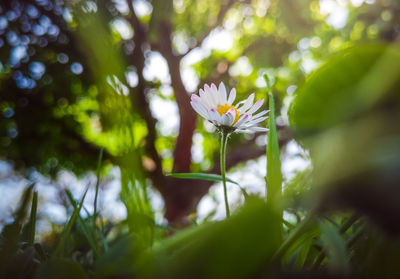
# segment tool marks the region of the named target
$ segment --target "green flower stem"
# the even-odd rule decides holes
[[[220,156],[220,158],[221,174],[223,183],[224,191],[224,199],[225,201],[226,215],[228,219],[230,217],[230,213],[228,199],[227,195],[226,176],[226,165],[225,167],[226,150],[227,142],[229,134],[225,131],[222,131],[221,136]]]

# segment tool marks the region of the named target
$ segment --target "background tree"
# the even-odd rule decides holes
[[[231,87],[236,87],[240,97],[255,91],[258,97],[266,97],[262,76],[266,72],[271,78],[278,107],[304,77],[330,54],[357,42],[382,40],[395,41],[398,37],[400,4],[395,1],[377,1],[373,4],[363,3],[358,7],[349,2],[339,7],[348,11],[347,21],[328,23],[333,9],[324,11],[324,5],[338,2],[309,0],[300,2],[295,0],[247,1],[167,0],[139,1],[13,1],[1,4],[0,29],[1,33],[0,106],[4,117],[0,120],[1,140],[1,153],[4,159],[12,161],[17,168],[24,170],[34,167],[43,173],[55,176],[60,169],[68,169],[80,174],[95,167],[99,148],[105,147],[105,158],[109,163],[119,165],[128,182],[139,180],[141,185],[147,186],[146,178],[150,178],[152,184],[162,195],[165,201],[167,219],[172,222],[185,222],[185,217],[194,211],[201,197],[207,193],[211,183],[204,181],[189,182],[164,176],[169,172],[188,172],[192,170],[215,173],[219,172],[217,136],[209,132],[207,124],[197,120],[189,102],[189,94],[204,83],[223,81]],[[234,136],[227,160],[228,168],[241,162],[261,156],[266,146],[257,146],[256,141],[260,134],[250,137]],[[158,98],[170,103],[176,102],[179,115],[179,131],[161,135],[156,111],[150,105]],[[159,54],[166,60],[170,81],[146,77],[145,68],[154,56]],[[202,137],[204,160],[200,163],[192,161],[192,145],[195,132]],[[225,49],[207,50],[206,45],[212,43],[219,31],[231,34],[232,42],[224,41],[227,45]],[[190,66],[195,72],[194,84],[185,84],[183,74],[191,57],[200,52],[197,62]],[[284,114],[279,123],[281,145],[291,140]],[[128,37],[122,34],[117,26],[127,28]],[[165,94],[169,89],[173,95]]]

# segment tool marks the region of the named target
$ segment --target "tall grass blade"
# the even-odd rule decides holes
[[[80,223],[83,232],[91,247],[94,254],[98,257],[99,255],[96,243],[96,239],[95,239],[94,235],[96,235],[97,228],[95,226],[94,230],[91,231],[84,220],[83,219],[80,215],[78,215],[79,225]],[[73,198],[72,193],[68,190],[67,189],[66,193],[69,200],[71,204],[74,208],[74,210],[77,210],[77,205],[74,199]]]
[[[99,188],[100,180],[100,171],[102,162],[103,152],[103,147],[101,147],[100,150],[97,164],[97,168],[96,173],[97,177],[95,190],[94,207],[94,212],[93,217],[94,227],[96,227],[97,209],[97,204]]]
[[[273,96],[272,94],[269,94],[269,130],[268,135],[267,150],[266,154],[267,158],[267,174],[266,178],[267,186],[267,202],[275,204],[280,202],[282,194],[282,177],[280,155],[279,145],[277,132],[275,120],[275,106]]]
[[[29,245],[33,245],[34,243],[35,237],[37,210],[38,197],[38,193],[36,190],[33,195],[32,203],[31,208],[29,224],[29,231],[28,235],[29,237],[28,241]]]
[[[342,236],[337,228],[330,225],[324,222],[320,222],[320,227],[322,232],[321,239],[324,245],[324,251],[326,252],[328,259],[327,263],[330,268],[336,271],[340,270],[341,271],[345,271],[349,269],[349,265],[347,252],[346,247],[346,243]]]
[[[266,189],[267,202],[270,206],[276,210],[279,216],[283,217],[283,212],[281,208],[282,194],[282,177],[279,145],[275,119],[275,105],[273,96],[270,92],[268,96],[269,102],[269,129],[267,141],[267,148],[266,152],[267,162]],[[281,241],[283,237],[283,224],[279,223],[279,228],[274,228],[280,231]],[[263,75],[268,85],[269,81],[265,75]]]
[[[308,216],[297,225],[289,234],[282,243],[277,251],[274,256],[274,259],[280,259],[302,235],[303,234],[307,232],[313,224],[314,223],[313,214],[311,214]]]
[[[65,243],[68,238],[72,228],[76,221],[80,213],[80,211],[83,205],[84,200],[88,191],[88,187],[87,187],[82,197],[78,206],[79,207],[74,208],[74,210],[63,232],[58,244],[55,249],[53,253],[53,257],[57,257],[61,256],[64,251],[64,247]]]
[[[338,228],[338,232],[340,236],[341,235],[345,234],[348,229],[360,218],[359,214],[353,214],[343,223],[341,227]],[[323,261],[326,256],[326,251],[322,250],[319,254],[315,262],[314,263],[314,267],[319,267]],[[353,236],[357,236],[358,238],[358,233],[355,233],[350,236],[350,238],[351,240]],[[349,247],[349,242],[350,244],[349,240],[346,245]]]
[[[21,224],[26,215],[29,202],[30,198],[32,194],[33,188],[35,184],[33,183],[26,188],[26,189],[23,194],[23,196],[21,200],[20,205],[17,211],[14,223],[19,224]]]

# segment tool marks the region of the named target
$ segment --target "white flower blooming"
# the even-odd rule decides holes
[[[246,100],[239,102],[235,105],[232,105],[236,97],[236,89],[232,88],[228,97],[225,85],[221,82],[218,89],[215,84],[211,84],[211,87],[206,84],[204,85],[204,89],[199,90],[199,96],[195,94],[191,94],[191,104],[194,110],[204,118],[212,123],[219,129],[225,129],[231,132],[264,132],[269,130],[267,128],[259,127],[256,124],[268,118],[268,116],[264,116],[269,112],[266,110],[256,113],[261,107],[265,100],[259,100],[254,103],[254,93],[249,96]]]

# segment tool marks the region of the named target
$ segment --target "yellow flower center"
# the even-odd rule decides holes
[[[239,113],[236,107],[230,105],[224,104],[226,105],[222,105],[217,108],[217,110],[220,115],[221,116],[226,113],[231,109],[234,108],[236,115],[235,114],[235,119],[232,125],[236,123],[239,119]]]

